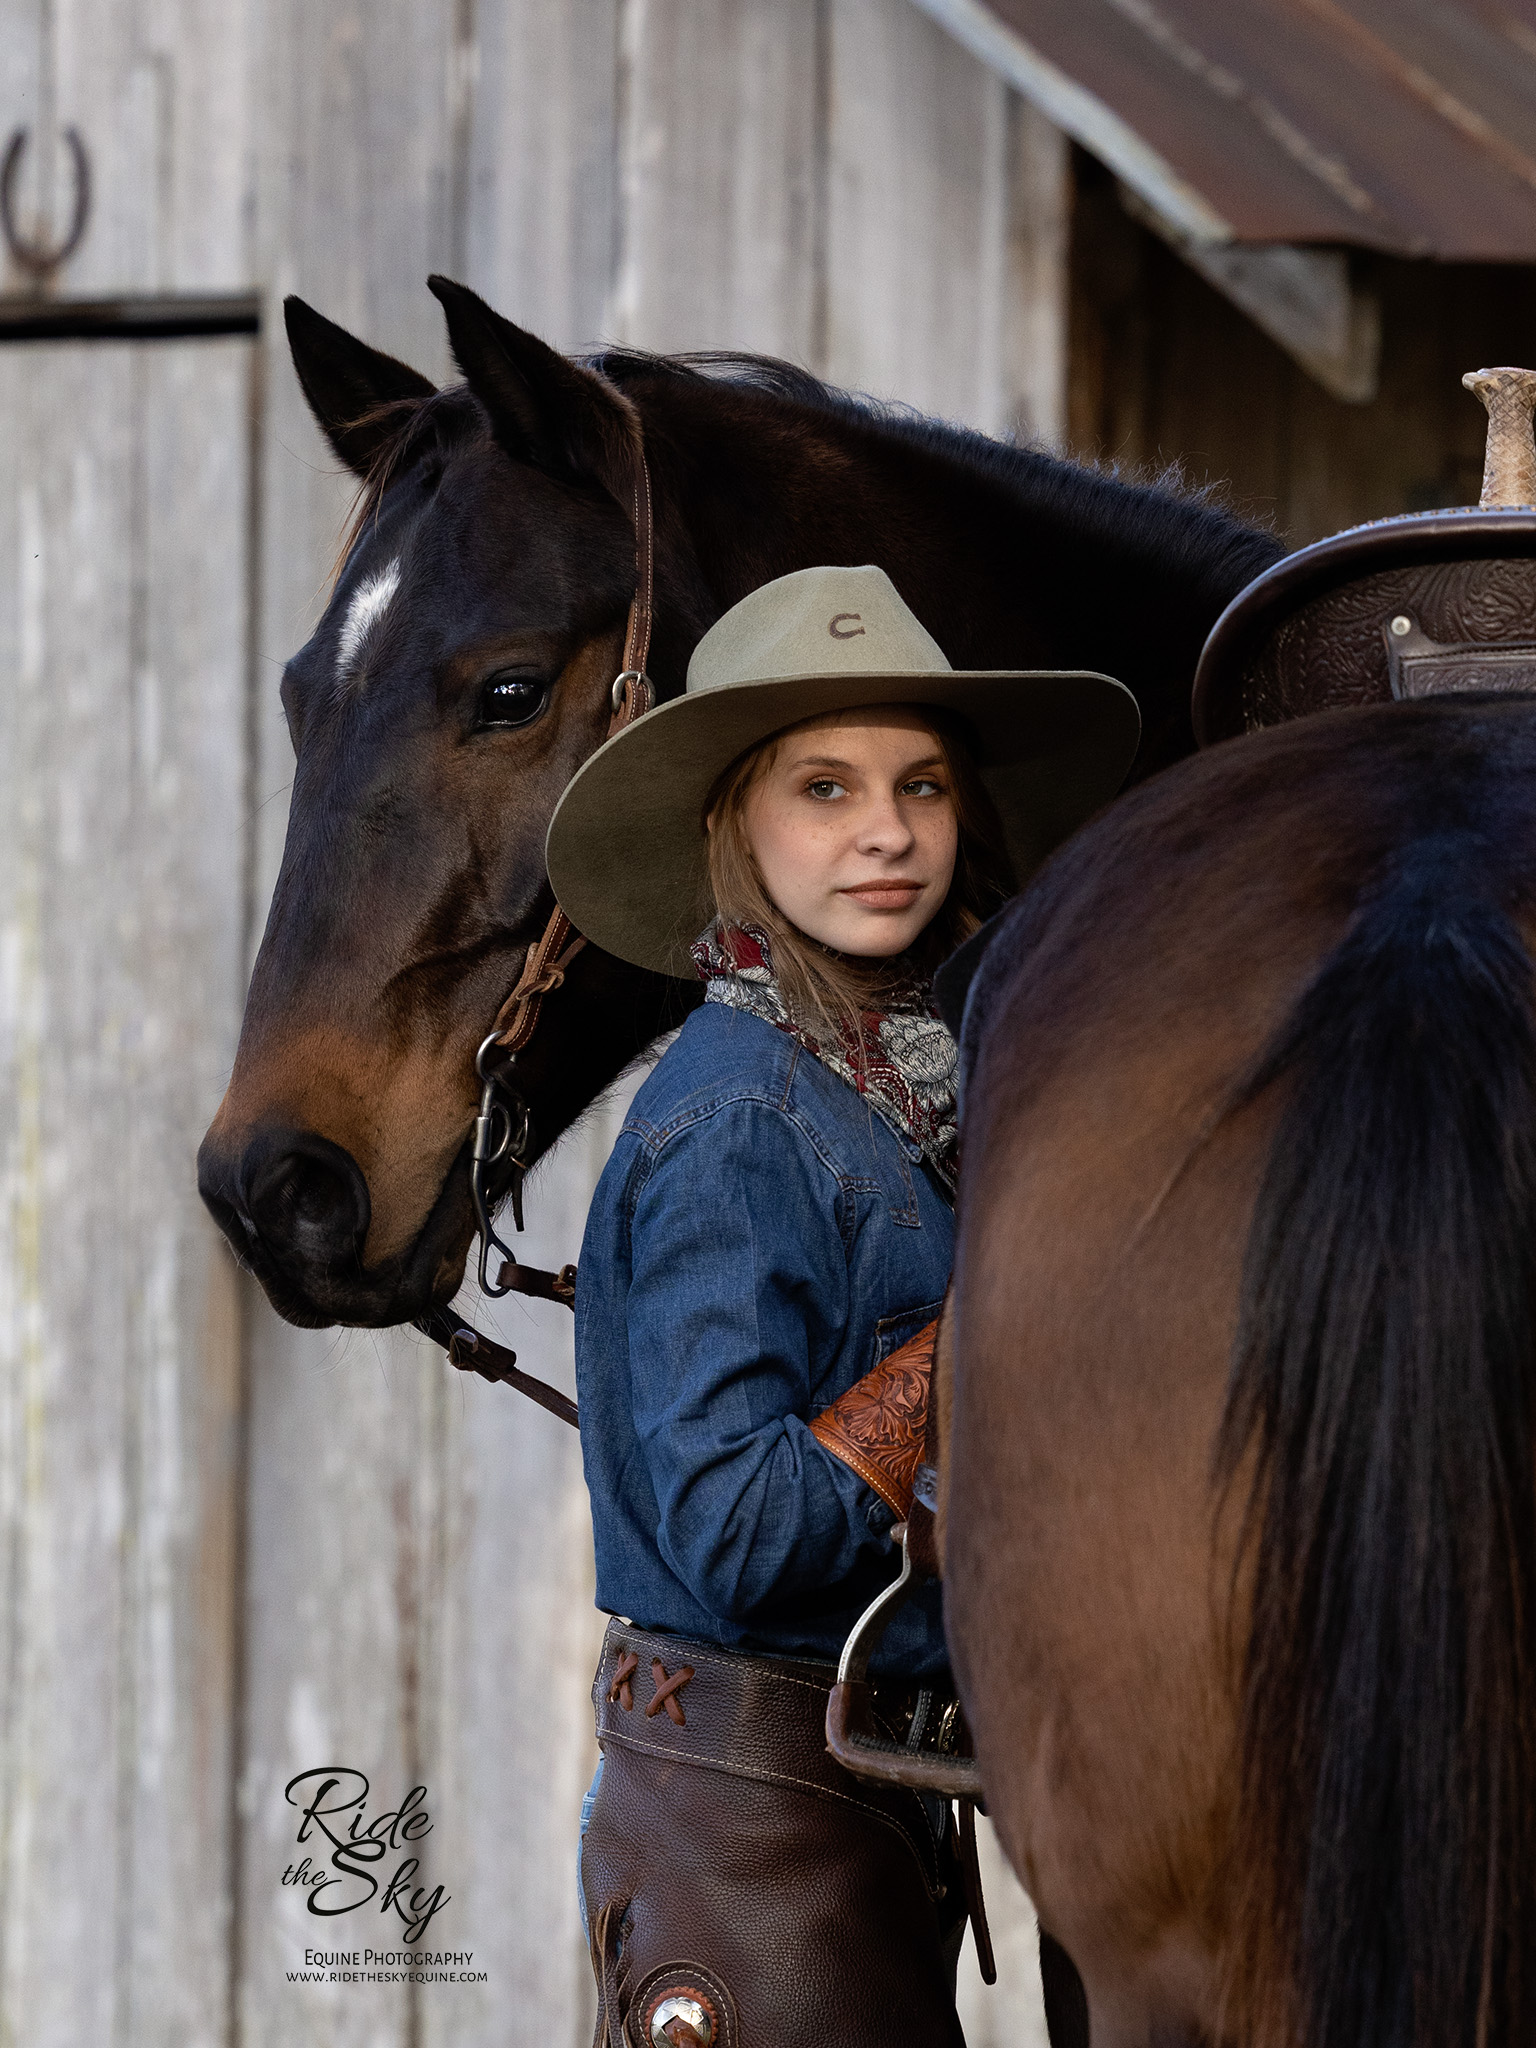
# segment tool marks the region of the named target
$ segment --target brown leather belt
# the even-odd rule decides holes
[[[850,1776],[826,1749],[825,1714],[837,1667],[828,1662],[743,1655],[686,1637],[646,1630],[615,1618],[609,1624],[593,1688],[598,1738],[660,1755],[834,1796],[844,1796]],[[911,1680],[878,1680],[870,1688],[873,1710],[887,1739],[906,1743],[917,1729],[914,1747],[938,1748],[942,1722],[953,1729],[955,1695]],[[678,1671],[686,1669],[690,1676],[674,1686]]]

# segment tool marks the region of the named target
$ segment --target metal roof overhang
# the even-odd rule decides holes
[[[1349,248],[1450,261],[1536,262],[1536,8],[1527,0],[952,0],[916,2],[1120,177],[1138,211],[1340,397],[1359,400],[1373,395],[1376,341],[1371,311],[1350,285]]]

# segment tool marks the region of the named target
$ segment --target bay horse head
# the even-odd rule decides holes
[[[476,1107],[475,1054],[552,911],[543,837],[561,789],[605,737],[637,570],[632,485],[642,448],[655,486],[655,616],[649,671],[661,699],[681,691],[691,648],[720,613],[766,579],[817,563],[879,563],[958,667],[1102,667],[1135,689],[1149,736],[1138,773],[1189,751],[1188,688],[1205,634],[1230,597],[1280,551],[1273,539],[1204,504],[846,396],[787,366],[753,358],[667,359],[622,350],[575,362],[504,319],[464,287],[434,278],[463,383],[444,389],[290,299],[287,328],[298,378],[324,435],[361,487],[340,573],[318,627],[285,669],[282,697],[296,756],[287,838],[228,1090],[199,1153],[202,1196],[281,1314],[304,1325],[403,1323],[456,1292],[475,1227],[466,1162]],[[701,994],[697,988],[640,971],[589,947],[575,961],[519,1065],[538,1155]]]

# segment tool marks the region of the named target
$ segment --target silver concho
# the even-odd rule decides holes
[[[680,2019],[690,2028],[703,2048],[709,2048],[713,2038],[713,2024],[707,2008],[694,1998],[684,1995],[673,1995],[665,1998],[658,2004],[650,2019],[649,2038],[652,2048],[676,2048],[673,2038],[665,2031],[669,2024]]]

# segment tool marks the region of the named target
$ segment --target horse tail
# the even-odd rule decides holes
[[[1239,1093],[1246,1103],[1277,1082],[1285,1091],[1251,1226],[1219,1460],[1222,1480],[1251,1479],[1237,1587],[1251,1590],[1251,1627],[1242,1679],[1239,1853],[1257,1875],[1239,1896],[1257,2039],[1334,2048],[1520,2048],[1536,2039],[1536,1289],[1536,1033],[1532,960],[1502,900],[1485,842],[1452,833],[1413,846],[1373,890]]]

